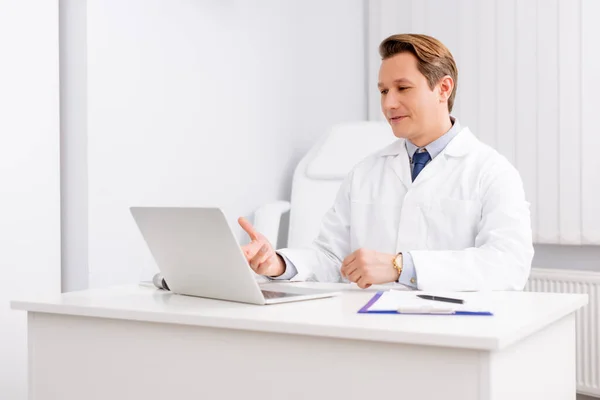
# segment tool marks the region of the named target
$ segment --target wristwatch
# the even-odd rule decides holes
[[[399,274],[399,278],[402,273],[403,267],[403,259],[402,252],[400,252],[394,257],[392,261],[393,267]]]

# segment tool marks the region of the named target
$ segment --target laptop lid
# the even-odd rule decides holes
[[[181,294],[258,304],[264,304],[265,300],[242,251],[222,211],[218,208],[132,207],[130,211],[171,291]]]

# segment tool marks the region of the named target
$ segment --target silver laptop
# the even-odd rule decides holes
[[[269,291],[261,289],[222,211],[218,208],[131,207],[131,212],[170,290],[179,294],[256,304],[271,304],[328,297],[339,295],[339,292],[301,288],[287,288],[283,291]]]

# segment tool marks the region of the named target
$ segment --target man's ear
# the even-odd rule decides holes
[[[438,90],[439,96],[439,98],[440,102],[447,102],[451,95],[454,89],[454,82],[452,78],[448,75],[447,75],[442,78],[438,84],[439,92]]]

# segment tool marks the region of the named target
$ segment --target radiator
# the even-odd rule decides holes
[[[529,281],[525,289],[526,291],[589,294],[589,302],[587,306],[579,310],[576,315],[577,347],[577,392],[600,398],[600,320],[599,316],[600,308],[600,272],[533,268]]]

